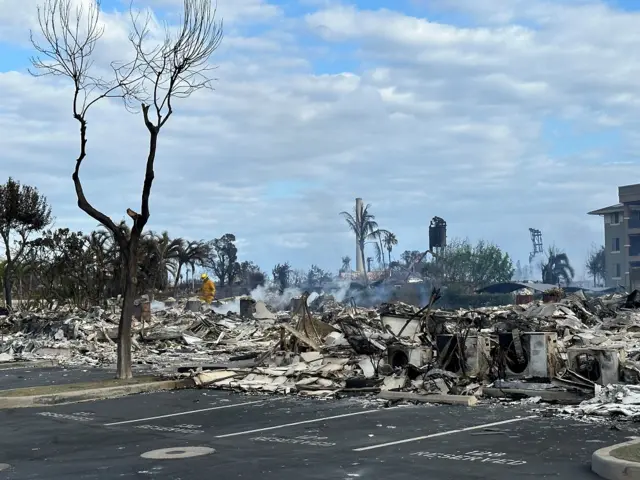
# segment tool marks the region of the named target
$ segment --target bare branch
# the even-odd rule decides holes
[[[141,215],[137,217],[135,227],[141,232],[149,217],[149,197],[154,177],[154,164],[158,133],[173,113],[173,98],[184,98],[201,89],[211,88],[212,81],[206,74],[214,68],[209,63],[209,58],[219,46],[223,37],[222,22],[216,22],[216,7],[212,8],[211,0],[184,0],[184,9],[182,23],[176,34],[172,34],[170,29],[166,24],[164,42],[147,49],[150,32],[151,17],[149,12],[141,23],[139,13],[130,9],[133,30],[130,36],[130,41],[140,62],[139,68],[145,84],[149,86],[150,95],[147,102],[142,104],[143,119],[150,134],[150,141],[141,202]]]
[[[216,20],[217,9],[211,5],[211,0],[184,0],[184,11],[181,25],[174,35],[166,24],[164,42],[149,49],[145,47],[150,34],[149,25],[152,18],[148,15],[143,23],[139,22],[139,14],[131,10],[133,29],[130,40],[140,60],[142,74],[148,84],[152,85],[152,93],[148,103],[154,107],[155,119],[151,124],[161,129],[173,112],[172,99],[177,98],[184,98],[201,89],[212,89],[212,80],[208,74],[216,68],[209,64],[209,58],[219,47],[223,37],[223,23]]]
[[[93,57],[97,44],[105,31],[100,22],[100,0],[90,2],[87,8],[81,5],[74,8],[71,0],[45,0],[43,6],[38,6],[38,19],[42,41],[38,41],[32,31],[30,37],[33,45],[39,55],[30,59],[35,70],[30,72],[35,76],[55,75],[68,77],[72,82],[74,89],[72,105],[72,116],[80,123],[80,150],[72,177],[74,182],[79,207],[118,236],[120,232],[112,220],[94,207],[85,196],[79,176],[80,167],[86,155],[86,116],[90,107],[104,98],[119,98],[128,106],[137,101],[142,78],[137,57],[131,62],[111,64],[112,78],[105,79],[93,73]]]

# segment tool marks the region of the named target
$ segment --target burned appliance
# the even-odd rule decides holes
[[[396,315],[387,313],[388,314],[381,315],[381,321],[384,327],[390,330],[395,335],[410,338],[414,338],[419,333],[420,325],[420,318],[417,317],[413,318],[405,316]]]
[[[432,349],[431,348],[419,346],[420,347],[405,345],[400,343],[396,343],[389,346],[387,350],[387,363],[395,369],[398,368],[402,368],[409,364],[418,367],[420,367],[432,361],[433,354]]]
[[[490,339],[485,336],[467,336],[466,338],[462,335],[441,334],[436,336],[436,347],[438,354],[438,361],[441,367],[445,370],[465,376],[483,376],[487,374],[488,370],[490,350]]]
[[[568,368],[583,377],[603,386],[619,383],[620,379],[620,364],[625,360],[625,348],[605,347],[600,348],[596,347],[585,348],[579,347],[571,347],[567,349],[568,364]]]
[[[558,358],[557,339],[557,333],[551,332],[521,332],[516,329],[511,332],[498,334],[498,348],[494,353],[494,359],[498,365],[500,377],[510,379],[534,378],[539,379],[552,379],[555,375]]]

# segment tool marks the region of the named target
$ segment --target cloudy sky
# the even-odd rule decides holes
[[[447,220],[449,236],[492,240],[526,264],[531,246],[528,227],[542,229],[545,246],[553,243],[566,250],[580,272],[591,243],[602,243],[602,220],[585,212],[617,202],[617,186],[638,182],[640,135],[640,16],[637,2],[584,0],[361,0],[356,2],[324,0],[219,0],[218,14],[224,21],[225,39],[213,57],[215,89],[175,103],[175,113],[161,134],[148,228],[194,239],[210,239],[231,231],[238,237],[241,258],[257,261],[265,270],[287,260],[300,269],[312,263],[337,271],[341,255],[355,256],[353,239],[338,212],[352,209],[357,195],[369,204],[381,226],[394,231],[400,241],[396,251],[427,249],[429,220],[436,215]],[[30,55],[29,30],[36,27],[36,0],[0,0],[0,162],[2,174],[38,187],[51,200],[57,225],[89,230],[96,224],[76,207],[71,174],[78,146],[78,131],[71,114],[70,84],[59,79],[31,77],[27,71]],[[118,222],[128,207],[139,210],[147,137],[141,116],[128,113],[118,103],[104,103],[90,113],[88,155],[81,173],[88,199]],[[103,0],[101,17],[106,27],[95,65],[129,57],[127,1]],[[181,11],[182,0],[137,0],[136,7],[153,9],[157,17],[171,20]]]

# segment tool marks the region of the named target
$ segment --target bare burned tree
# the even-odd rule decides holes
[[[185,0],[181,26],[172,31],[166,26],[164,40],[154,43],[151,36],[152,15],[148,13],[141,21],[140,13],[131,8],[131,57],[125,61],[111,63],[108,75],[99,73],[105,69],[94,65],[95,49],[104,31],[100,18],[100,2],[91,0],[85,8],[72,0],[43,0],[43,4],[37,9],[42,40],[37,40],[32,31],[31,42],[40,55],[31,59],[35,76],[52,75],[66,77],[71,80],[74,88],[72,107],[73,116],[79,124],[80,142],[79,152],[72,177],[79,207],[111,232],[119,246],[127,273],[124,290],[124,301],[119,325],[117,377],[122,379],[131,378],[131,331],[134,299],[136,292],[136,270],[139,240],[150,215],[149,199],[154,178],[154,165],[160,132],[173,113],[174,99],[187,97],[199,90],[211,87],[209,58],[218,47],[222,39],[222,22],[216,21],[216,11],[209,0]],[[139,213],[130,208],[125,209],[133,224],[129,233],[124,233],[111,218],[100,211],[87,199],[80,178],[80,168],[87,154],[87,113],[97,103],[111,98],[121,99],[129,111],[138,104],[149,136],[149,144]]]

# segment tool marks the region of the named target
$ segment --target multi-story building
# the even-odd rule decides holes
[[[640,183],[618,187],[618,198],[620,203],[589,212],[590,215],[598,215],[604,217],[604,231],[605,261],[607,273],[605,280],[607,288],[622,285],[629,290],[640,289]]]

